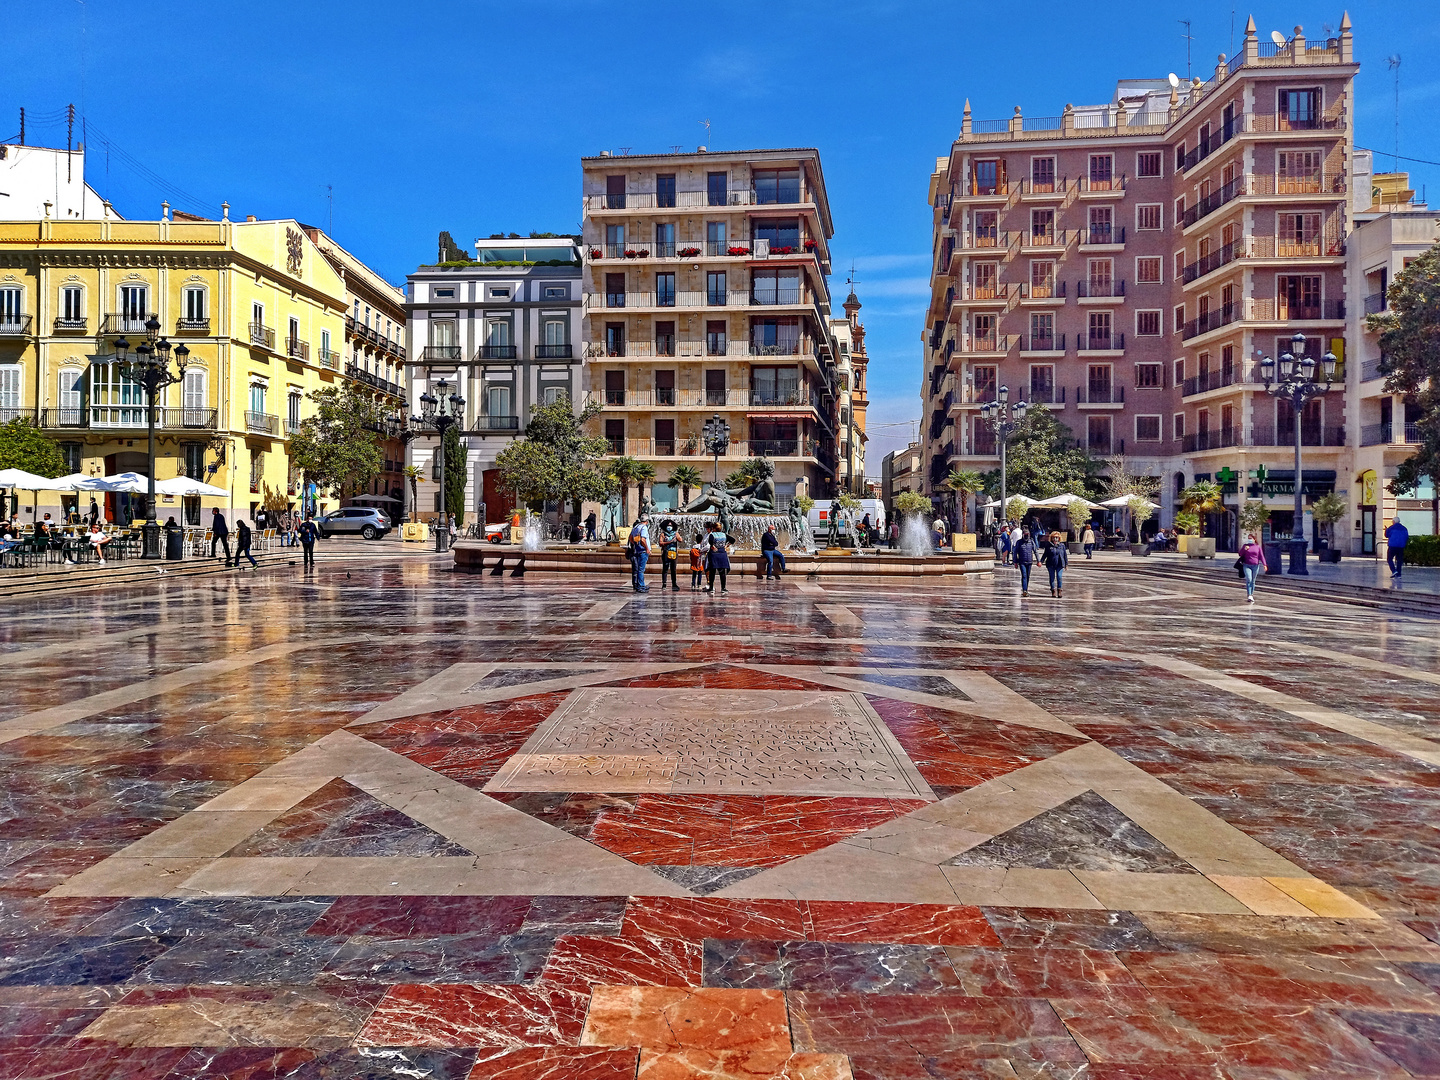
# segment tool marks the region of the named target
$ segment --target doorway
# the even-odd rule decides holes
[[[1361,526],[1361,555],[1376,555],[1376,534],[1377,508],[1373,505],[1363,505],[1359,507]]]

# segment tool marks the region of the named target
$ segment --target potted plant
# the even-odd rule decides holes
[[[816,240],[812,238],[806,238],[803,243],[804,248],[807,252],[811,252],[815,251],[817,244]]]
[[[1312,505],[1312,515],[1314,520],[1320,527],[1324,544],[1318,556],[1321,562],[1339,563],[1341,554],[1333,539],[1333,524],[1346,515],[1348,508],[1344,497],[1334,491],[1317,499]]]
[[[951,540],[952,551],[976,551],[976,535],[969,531],[970,520],[968,512],[968,501],[970,494],[980,492],[984,487],[984,477],[977,472],[952,469],[941,486],[956,493],[960,502],[960,530],[952,535]]]
[[[678,253],[680,257],[692,257],[699,256],[702,250],[698,247],[692,247],[680,248]]]
[[[1140,495],[1131,495],[1126,501],[1126,508],[1133,522],[1138,537],[1145,522],[1154,515],[1154,507],[1150,500]],[[1132,556],[1148,556],[1150,549],[1149,545],[1143,542],[1130,544],[1130,549]]]
[[[1183,510],[1194,515],[1197,535],[1204,515],[1224,509],[1222,489],[1212,481],[1198,481],[1181,492]],[[1195,535],[1186,543],[1186,555],[1191,558],[1215,558],[1215,538]]]
[[[589,255],[592,260],[603,258],[604,254],[603,249],[596,247],[589,248]]]
[[[750,249],[745,246],[733,245],[727,248],[728,255],[733,256],[741,256],[748,255]]]
[[[1082,536],[1084,530],[1091,518],[1091,511],[1089,506],[1083,499],[1075,498],[1068,502],[1065,509],[1070,521],[1074,538],[1069,542],[1069,550],[1071,554],[1081,554],[1083,550]]]

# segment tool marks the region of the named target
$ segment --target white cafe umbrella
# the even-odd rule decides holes
[[[1077,500],[1084,503],[1090,510],[1101,509],[1101,506],[1079,496],[1068,493],[1064,493],[1032,504],[1037,507],[1051,509],[1067,509],[1070,502]]]
[[[75,473],[49,481],[49,485],[46,490],[65,492],[93,491],[100,490],[93,485],[98,478],[81,473]]]
[[[1006,502],[1018,499],[1023,500],[1027,506],[1035,504],[1036,501],[1027,496],[1016,494],[1011,494],[1007,496]],[[1001,502],[997,497],[981,505],[981,508],[995,508],[1001,506]]]
[[[17,490],[30,490],[34,496],[32,503],[32,519],[38,508],[38,490],[49,490],[50,479],[16,468],[0,470],[0,489]]]
[[[1121,496],[1102,502],[1099,506],[1110,509],[1127,509],[1129,500],[1132,496]],[[1159,504],[1147,501],[1149,506],[1153,509],[1160,509]]]
[[[156,495],[224,497],[228,496],[228,491],[189,477],[175,477],[156,482]]]
[[[115,493],[148,494],[149,488],[149,478],[141,474],[129,472],[93,479],[93,490]]]

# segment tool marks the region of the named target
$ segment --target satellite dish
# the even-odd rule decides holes
[[[1278,46],[1283,47],[1287,44],[1287,40],[1281,32],[1277,31],[1272,31],[1271,36],[1273,42]]]
[[[1171,72],[1167,77],[1169,84],[1173,89],[1178,88],[1179,82],[1178,76],[1175,73]]]

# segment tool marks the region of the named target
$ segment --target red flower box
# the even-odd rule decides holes
[[[749,247],[739,246],[732,246],[727,249],[728,256],[739,256],[748,255],[750,251]]]
[[[626,258],[647,258],[651,255],[648,249],[626,249],[624,253]]]
[[[817,245],[816,241],[812,239],[806,239],[804,242],[804,247],[806,251],[813,251],[816,249]]]
[[[701,249],[697,247],[689,247],[680,249],[678,253],[680,257],[693,257],[701,255]]]
[[[769,252],[773,255],[787,255],[795,252],[795,248],[792,246],[779,246],[775,247],[771,247]]]
[[[603,257],[603,250],[599,248],[591,248],[589,252],[591,259],[599,259]]]

